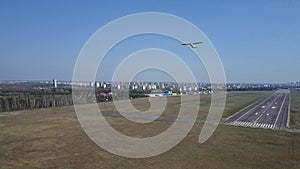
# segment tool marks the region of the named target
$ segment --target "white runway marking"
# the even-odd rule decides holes
[[[272,105],[279,97],[281,95],[276,96],[276,97],[271,103],[270,105],[269,103],[269,105],[261,114],[254,122],[258,121],[263,115]]]
[[[241,116],[235,120],[235,122],[239,121],[241,118],[248,114],[256,108],[262,105],[266,100],[270,99],[273,95],[270,96],[264,100],[263,98],[261,101],[261,102],[252,108],[247,112],[245,113]]]

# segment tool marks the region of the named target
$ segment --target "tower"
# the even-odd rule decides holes
[[[56,88],[57,88],[57,80],[55,79],[53,79],[53,87]]]

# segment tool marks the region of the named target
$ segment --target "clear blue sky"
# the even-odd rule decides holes
[[[75,62],[80,50],[86,41],[95,31],[109,22],[122,16],[139,12],[163,12],[179,16],[191,22],[201,29],[212,41],[218,52],[224,65],[228,81],[233,82],[287,82],[300,80],[300,18],[300,1],[294,0],[253,0],[249,1],[229,0],[218,1],[212,0],[203,1],[195,0],[184,1],[180,0],[163,1],[159,0],[144,1],[138,0],[100,1],[46,0],[42,1],[0,0],[0,80],[46,80],[54,78],[61,80],[71,80]],[[119,60],[112,55],[106,62]],[[202,73],[202,68],[199,68],[199,81],[201,81]],[[143,37],[152,41],[158,37]],[[106,79],[99,73],[99,80]],[[193,59],[185,60],[193,65]],[[117,50],[110,52],[117,54]],[[203,77],[203,81],[208,80]]]

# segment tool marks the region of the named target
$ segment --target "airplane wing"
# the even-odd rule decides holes
[[[200,44],[204,42],[202,42],[195,42],[192,44]]]

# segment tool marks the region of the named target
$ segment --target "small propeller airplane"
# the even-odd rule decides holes
[[[191,47],[192,48],[197,48],[197,45],[202,43],[204,42],[187,42],[189,43],[184,43],[180,45],[187,45]]]

